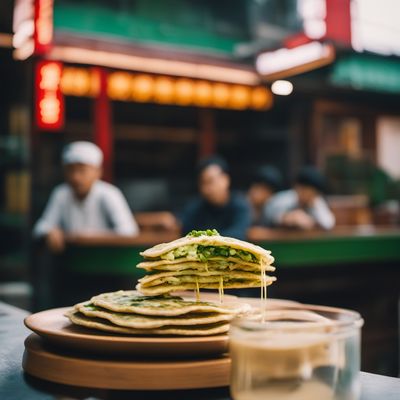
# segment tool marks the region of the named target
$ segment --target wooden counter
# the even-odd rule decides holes
[[[279,268],[306,266],[329,266],[347,263],[400,261],[400,229],[364,227],[366,228],[339,228],[330,232],[315,231],[311,232],[276,231],[265,240],[258,243],[271,251],[276,260],[275,264]],[[142,272],[135,269],[135,265],[141,261],[140,251],[155,244],[175,239],[178,235],[165,232],[156,233],[148,232],[136,237],[100,236],[82,237],[72,237],[68,239],[66,257],[70,266],[73,270],[91,274],[111,272],[115,274],[128,274],[136,277],[141,276]]]

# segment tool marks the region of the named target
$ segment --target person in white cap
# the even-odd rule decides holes
[[[138,234],[138,226],[121,191],[114,186],[101,180],[103,155],[99,147],[90,142],[79,141],[71,143],[64,148],[62,155],[62,160],[66,182],[56,187],[53,191],[43,214],[36,224],[33,232],[35,237],[45,237],[49,248],[56,252],[63,251],[65,244],[65,234],[71,234],[112,233],[120,235],[131,236]]]

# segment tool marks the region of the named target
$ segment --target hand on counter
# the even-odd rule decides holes
[[[285,213],[281,222],[283,226],[301,229],[306,230],[310,230],[315,228],[315,222],[313,218],[301,209],[298,209]]]
[[[251,241],[261,241],[266,240],[270,238],[274,238],[276,235],[276,231],[273,230],[273,229],[261,226],[253,226],[248,229],[247,234],[247,238]]]
[[[135,217],[140,227],[144,229],[155,229],[160,228],[167,231],[172,231],[176,232],[180,230],[180,226],[179,222],[172,212],[165,211],[159,211],[155,212],[145,212],[135,213]]]
[[[64,233],[61,229],[57,228],[53,228],[55,229],[50,230],[46,237],[46,242],[48,247],[52,252],[57,253],[61,253],[65,248],[65,238]]]

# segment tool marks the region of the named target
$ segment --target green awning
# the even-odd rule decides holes
[[[332,85],[340,87],[345,87],[358,90],[362,90],[391,93],[400,93],[400,59],[388,58],[381,56],[375,56],[367,54],[351,54],[338,59],[333,65],[329,80]]]
[[[247,32],[245,28],[245,2],[238,0],[211,2],[189,2],[185,0],[144,0],[128,1],[124,0],[104,1],[88,0],[84,2],[80,0],[57,0],[54,5],[54,26],[56,32],[65,32],[81,37],[100,39],[110,39],[117,42],[132,44],[165,46],[211,54],[215,53],[227,56],[232,56],[236,44],[247,39]]]

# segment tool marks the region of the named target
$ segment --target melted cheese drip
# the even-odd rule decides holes
[[[266,307],[267,293],[267,280],[266,269],[263,265],[261,268],[261,277],[260,275],[261,283],[261,300],[262,318],[262,322],[265,322]]]
[[[196,301],[200,301],[200,290],[197,276],[196,279],[196,287],[195,291],[196,295]]]
[[[223,278],[224,277],[220,276],[218,292],[219,292],[219,295],[220,303],[223,303],[224,289],[223,282]]]

